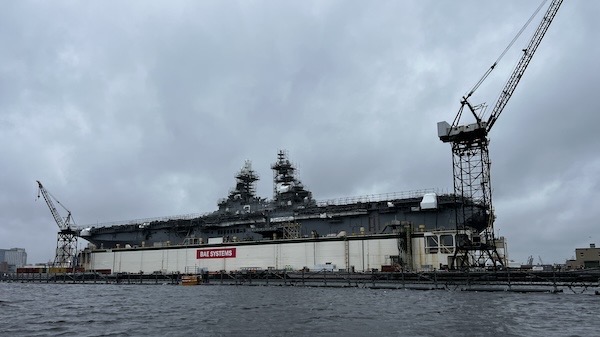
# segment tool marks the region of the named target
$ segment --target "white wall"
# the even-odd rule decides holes
[[[440,264],[443,265],[448,265],[449,256],[450,258],[454,255],[453,251],[449,254],[444,254],[440,248],[437,253],[429,254],[431,253],[426,253],[425,244],[425,237],[413,237],[412,240],[413,266],[416,270],[420,271],[438,269],[440,268]],[[454,234],[453,232],[443,231],[439,231],[435,232],[429,232],[425,233],[426,235],[431,234]]]
[[[87,269],[91,270],[102,269],[110,269],[113,273],[124,272],[137,273],[141,271],[145,273],[151,273],[156,271],[185,273],[198,268],[206,268],[210,271],[224,271],[241,270],[247,268],[255,268],[266,269],[270,267],[277,269],[291,268],[293,270],[299,270],[305,267],[312,269],[316,265],[330,263],[336,265],[336,269],[344,269],[348,266],[353,266],[355,271],[369,271],[374,268],[380,269],[382,265],[390,264],[390,255],[399,255],[397,238],[385,238],[381,239],[374,239],[339,241],[334,240],[246,245],[235,245],[220,247],[184,248],[180,249],[168,248],[152,250],[139,249],[93,252]],[[199,249],[214,249],[217,248],[236,248],[236,257],[222,258],[196,259],[196,254]],[[348,247],[348,255],[346,256],[346,243]]]

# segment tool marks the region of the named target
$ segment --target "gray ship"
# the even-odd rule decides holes
[[[440,194],[433,190],[426,190],[323,201],[316,201],[297,177],[295,166],[291,163],[285,151],[279,151],[276,162],[271,166],[274,174],[273,183],[273,200],[256,196],[255,183],[259,178],[248,160],[235,177],[236,184],[227,197],[218,201],[218,210],[210,213],[137,220],[88,226],[80,231],[80,236],[100,249],[138,247],[163,247],[177,245],[194,245],[206,243],[216,243],[326,237],[352,235],[388,234],[404,232],[422,232],[436,230],[451,230],[456,228],[456,211],[460,209],[460,203],[452,194]]]

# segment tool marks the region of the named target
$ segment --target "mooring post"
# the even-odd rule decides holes
[[[375,288],[375,280],[374,269],[371,269],[371,273],[372,287]]]
[[[348,268],[347,271],[348,285],[350,288],[351,284],[351,278],[350,271]]]
[[[465,272],[467,277],[466,284],[467,282],[467,289],[470,289],[470,274],[468,268]]]
[[[401,271],[402,275],[402,283],[403,289],[406,289],[405,280],[404,268],[403,267]]]

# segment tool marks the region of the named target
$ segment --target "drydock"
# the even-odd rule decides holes
[[[258,177],[248,160],[235,177],[236,183],[227,198],[218,201],[218,210],[208,214],[156,219],[146,219],[85,227],[79,235],[91,243],[79,256],[79,265],[90,271],[107,270],[113,273],[185,273],[254,270],[318,270],[366,272],[381,270],[425,271],[447,269],[455,259],[473,258],[457,256],[456,246],[462,242],[478,242],[483,239],[469,230],[456,228],[456,212],[466,201],[449,194],[442,194],[429,190],[317,202],[296,176],[296,168],[281,150],[271,167],[273,171],[273,200],[256,197],[255,186]],[[506,258],[505,241],[501,238],[494,241],[502,259]],[[483,267],[505,262],[483,257],[479,263]]]

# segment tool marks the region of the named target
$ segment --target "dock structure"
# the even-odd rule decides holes
[[[153,284],[170,285],[187,284],[204,285],[255,286],[281,286],[388,289],[423,290],[470,291],[489,292],[511,292],[528,293],[533,292],[566,293],[591,293],[600,294],[600,269],[575,271],[513,271],[509,270],[497,271],[480,271],[382,272],[376,271],[359,273],[322,270],[323,271],[253,270],[246,270],[231,272],[203,272],[196,274],[159,274],[127,273],[103,274],[94,272],[45,274],[37,273],[6,274],[1,277],[0,282],[27,282],[71,284],[77,283],[94,284],[132,284],[149,285]],[[195,282],[188,282],[191,278]]]
[[[74,284],[78,283],[83,284],[179,284],[181,275],[176,273],[166,274],[121,273],[107,274],[99,272],[61,272],[57,273],[15,273],[0,275],[0,282],[42,283],[69,284]]]

